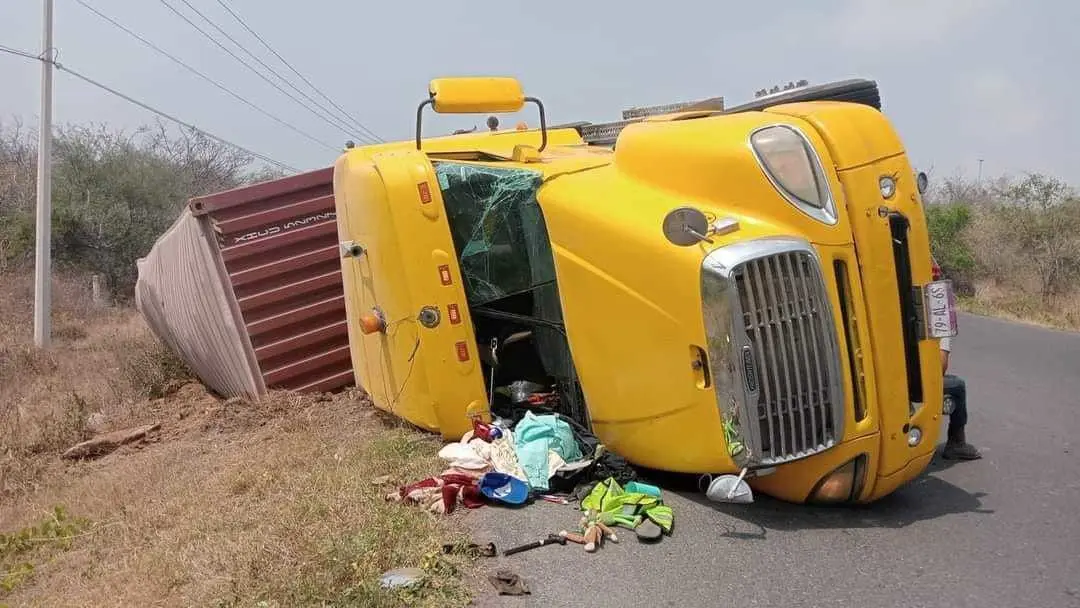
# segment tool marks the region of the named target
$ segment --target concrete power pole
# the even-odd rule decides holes
[[[39,347],[47,347],[51,341],[51,165],[53,47],[53,0],[44,0],[41,89],[41,105],[38,156],[36,224],[34,330],[34,342]]]

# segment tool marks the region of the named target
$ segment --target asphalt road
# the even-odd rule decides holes
[[[676,533],[656,545],[642,545],[628,533],[620,544],[608,544],[597,554],[586,554],[580,546],[553,546],[487,561],[486,568],[508,567],[523,576],[531,587],[531,596],[499,597],[485,581],[480,583],[477,606],[854,606],[1035,607],[1080,606],[1080,400],[1080,335],[963,315],[954,348],[953,370],[968,381],[970,418],[967,438],[984,452],[983,460],[956,464],[936,458],[927,474],[883,501],[861,508],[818,508],[790,505],[759,496],[752,506],[713,505],[691,492],[665,492],[666,502],[675,509]],[[575,525],[580,513],[573,508],[540,502],[518,511],[485,506],[465,516],[478,541],[492,540],[502,550]]]

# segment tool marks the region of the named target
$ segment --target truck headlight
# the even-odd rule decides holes
[[[751,147],[766,175],[777,189],[792,203],[808,214],[825,223],[832,224],[836,223],[836,213],[820,161],[808,140],[796,128],[786,125],[773,125],[756,130],[750,137]]]
[[[861,493],[866,473],[866,455],[863,454],[845,463],[821,479],[810,494],[808,502],[819,504],[827,504],[848,502],[856,500]]]

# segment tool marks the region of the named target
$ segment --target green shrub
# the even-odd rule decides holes
[[[976,257],[965,237],[965,233],[972,223],[973,216],[971,206],[963,201],[929,205],[926,211],[932,251],[938,263],[947,277],[953,280],[962,291],[968,291],[973,279],[972,274],[976,267]]]

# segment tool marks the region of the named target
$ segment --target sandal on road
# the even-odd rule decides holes
[[[662,536],[663,531],[660,526],[648,518],[644,518],[642,522],[635,528],[635,532],[639,540],[643,542],[654,542],[659,540]]]

